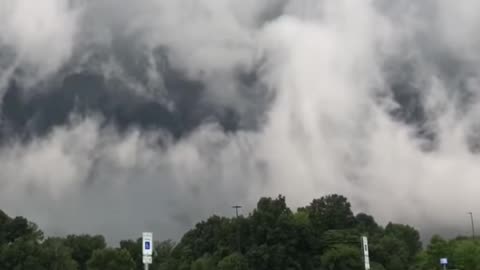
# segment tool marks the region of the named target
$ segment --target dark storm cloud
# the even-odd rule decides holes
[[[371,212],[383,222],[390,220],[413,223],[425,232],[464,230],[457,222],[466,210],[476,211],[479,170],[475,150],[479,127],[479,60],[478,56],[480,21],[474,11],[480,7],[476,1],[361,1],[335,0],[253,1],[198,0],[82,1],[46,0],[40,3],[24,0],[0,0],[0,83],[2,91],[2,147],[0,151],[0,201],[11,213],[29,215],[50,233],[84,232],[104,233],[112,239],[135,236],[144,229],[153,230],[159,238],[175,237],[196,220],[214,213],[228,214],[232,203],[242,203],[249,210],[259,196],[285,194],[295,207],[326,193],[336,192],[348,195],[357,209]]]

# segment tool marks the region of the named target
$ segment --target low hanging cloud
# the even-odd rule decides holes
[[[195,222],[212,214],[232,214],[229,205],[242,204],[251,210],[259,196],[285,195],[292,206],[301,206],[327,193],[340,193],[349,197],[356,211],[367,211],[384,223],[390,221],[409,223],[419,227],[426,236],[437,232],[453,235],[467,232],[466,212],[480,212],[476,192],[480,172],[478,168],[479,60],[476,54],[480,22],[475,15],[476,1],[397,1],[299,0],[243,1],[166,1],[71,1],[51,0],[39,2],[0,0],[0,66],[3,98],[2,143],[0,151],[0,205],[11,214],[27,215],[37,222],[51,235],[79,232],[102,233],[114,240],[136,236],[144,229],[152,230],[160,238],[177,237]]]
[[[61,67],[62,64],[70,58],[74,48],[74,42],[80,10],[74,8],[70,6],[69,1],[57,0],[50,0],[41,2],[1,0],[0,5],[0,44],[3,50],[10,50],[14,51],[15,57],[11,59],[10,68],[15,68],[20,66],[30,71],[29,75],[35,77],[42,77],[47,76]]]

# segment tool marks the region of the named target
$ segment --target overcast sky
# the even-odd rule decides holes
[[[107,81],[113,77],[119,84],[109,85],[108,100],[123,100],[117,105],[130,108],[130,95],[141,96],[143,101],[161,104],[174,115],[187,112],[171,96],[201,100],[205,110],[234,112],[240,124],[226,131],[225,124],[214,120],[196,121],[193,128],[179,137],[172,136],[169,125],[146,129],[134,124],[121,133],[113,124],[104,124],[105,117],[98,108],[82,115],[71,114],[67,121],[52,126],[47,133],[22,141],[14,133],[0,147],[0,207],[11,215],[24,215],[36,222],[49,234],[102,233],[111,241],[139,236],[143,230],[152,230],[157,239],[177,238],[197,221],[213,214],[234,215],[231,205],[240,204],[250,211],[260,196],[285,195],[292,208],[305,205],[315,198],[331,193],[339,193],[349,197],[355,211],[364,211],[373,215],[383,224],[389,221],[413,224],[424,234],[441,233],[452,235],[468,232],[468,212],[480,213],[480,171],[478,151],[480,123],[479,79],[480,19],[475,12],[480,8],[480,1],[423,0],[376,1],[322,0],[137,0],[69,0],[0,0],[0,92],[2,96],[11,91],[13,80],[19,87],[26,105],[37,96],[47,96],[46,105],[54,115],[60,104],[48,99],[48,91],[68,90],[68,84],[58,87],[59,81],[75,73],[94,73]],[[165,52],[169,68],[181,74],[181,81],[196,82],[202,90],[200,95],[194,90],[196,83],[180,91],[178,84],[170,84],[172,73],[166,71],[158,51]],[[4,99],[2,111],[7,111],[9,104]],[[249,80],[238,78],[250,74]]]

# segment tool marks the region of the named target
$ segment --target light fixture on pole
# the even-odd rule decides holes
[[[468,215],[469,213],[471,219],[472,235],[472,240],[475,240],[475,232],[474,223],[473,214],[472,212],[468,212]]]
[[[236,213],[237,222],[237,248],[239,253],[241,253],[241,249],[240,236],[240,227],[239,229],[240,224],[238,223],[238,219],[239,215],[238,214],[239,209],[243,207],[239,205],[235,205],[231,207],[234,208]]]
[[[239,205],[236,205],[231,207],[234,208],[236,213],[236,217],[238,218],[238,211],[240,210],[237,210],[243,207]]]

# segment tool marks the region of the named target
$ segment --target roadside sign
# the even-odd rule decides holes
[[[143,256],[142,260],[143,264],[152,264],[152,256]]]
[[[142,244],[143,242],[142,248],[142,252],[143,256],[152,256],[153,252],[152,244],[153,240],[153,237],[151,232],[144,232],[142,235]]]
[[[370,270],[369,252],[368,247],[368,240],[366,236],[362,236],[362,247],[364,258],[365,270]]]

